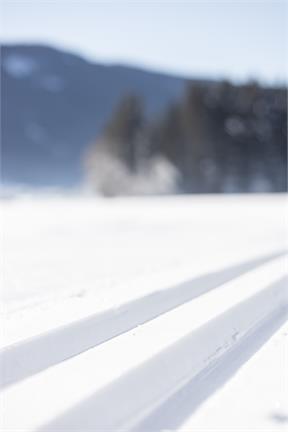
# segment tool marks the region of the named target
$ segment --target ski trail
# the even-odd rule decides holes
[[[267,287],[259,293],[235,306],[200,327],[170,346],[107,386],[91,395],[58,417],[38,429],[39,432],[89,430],[117,430],[134,431],[161,430],[163,424],[170,429],[170,424],[180,424],[186,417],[173,406],[173,401],[178,401],[188,388],[192,387],[195,392],[188,409],[192,411],[233,375],[238,368],[260,347],[287,318],[287,306],[284,301],[287,278],[283,278]],[[166,423],[167,408],[170,409]],[[255,313],[256,308],[259,312]]]
[[[122,305],[117,309],[109,310],[100,314],[96,314],[89,317],[54,330],[4,348],[0,352],[0,364],[3,372],[1,385],[3,388],[26,378],[76,355],[105,342],[180,306],[214,289],[235,278],[285,254],[285,250],[252,260],[230,267],[218,272],[207,274],[178,285],[172,288],[156,292]]]
[[[286,307],[275,312],[252,330],[237,344],[230,349],[224,356],[217,360],[191,380],[147,417],[133,428],[133,432],[141,432],[167,430],[177,430],[185,421],[189,417],[197,410],[202,403],[216,392],[231,379],[236,372],[254,355],[287,320],[288,316],[288,308]]]

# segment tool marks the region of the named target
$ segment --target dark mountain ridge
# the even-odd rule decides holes
[[[137,94],[143,99],[148,116],[152,116],[160,112],[172,102],[180,97],[185,86],[185,79],[125,66],[115,65],[110,66],[93,63],[83,59],[79,56],[42,45],[4,45],[1,49],[1,77],[2,99],[1,121],[2,125],[2,176],[4,184],[16,183],[38,186],[48,186],[52,185],[69,186],[75,185],[81,181],[82,157],[86,147],[99,133],[109,117],[116,103],[127,93]]]

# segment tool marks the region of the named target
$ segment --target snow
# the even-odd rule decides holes
[[[228,385],[224,386],[220,391],[206,401],[196,413],[188,419],[180,429],[181,432],[196,430],[198,432],[210,432],[214,431],[229,432],[233,430],[271,432],[287,430],[288,418],[288,370],[287,366],[288,360],[288,325],[286,322],[272,337],[270,341],[261,348],[240,370],[231,380]]]
[[[283,365],[262,375],[269,362],[274,366],[281,355],[284,339],[277,331],[287,317],[287,237],[285,216],[286,200],[285,195],[231,195],[227,196],[97,199],[88,197],[25,197],[2,201],[4,286],[2,300],[5,318],[5,327],[0,355],[6,373],[2,395],[5,411],[2,430],[8,431],[109,430],[219,430],[254,430],[281,430],[285,425],[286,414],[278,384],[283,372]],[[259,399],[264,386],[271,397]],[[279,349],[274,350],[274,332]]]
[[[37,68],[37,63],[33,59],[28,57],[21,54],[12,54],[4,58],[3,62],[3,66],[7,73],[14,77],[14,78],[21,79],[29,77]]]
[[[278,278],[285,277],[285,258],[281,257],[255,270],[230,281],[222,284],[216,284],[217,290],[207,284],[206,279],[197,278],[197,287],[191,283],[183,284],[172,289],[160,291],[104,313],[91,315],[85,319],[56,330],[16,345],[11,347],[3,353],[5,376],[2,384],[9,384],[40,371],[98,345],[152,320],[163,315],[170,311],[170,317],[182,310],[182,321],[178,323],[178,329],[190,331],[192,326],[191,315],[199,327],[209,320],[226,311],[227,305],[231,308],[244,300],[246,296],[251,296],[264,288]],[[259,313],[263,314],[267,307],[271,308],[275,306],[274,298],[270,299],[265,292],[265,299],[269,298],[269,302],[267,306],[263,303]],[[281,284],[281,289],[276,298],[277,304],[283,300],[281,292],[286,295]],[[253,311],[253,319],[259,319],[258,313]],[[190,325],[187,327],[186,321],[190,321]],[[174,318],[169,318],[175,323]],[[187,295],[190,291],[193,295]],[[188,302],[192,298],[194,302]],[[171,339],[171,331],[168,338]]]
[[[167,421],[167,412],[172,416],[172,410],[164,411],[168,398],[176,394],[203,370],[215,365],[215,360],[222,359],[224,353],[228,353],[237,339],[249,346],[260,338],[257,329],[264,318],[269,330],[284,319],[285,310],[278,309],[277,314],[271,315],[277,304],[281,306],[285,293],[281,283],[267,290],[263,290],[276,275],[282,276],[283,270],[283,258],[266,265],[255,273],[248,274],[237,280],[196,299],[148,323],[99,346],[30,378],[15,386],[11,386],[4,393],[5,412],[4,421],[4,430],[45,431],[72,430],[160,430],[155,426]],[[23,404],[24,397],[30,394],[38,397]],[[243,299],[243,293],[239,291],[240,286],[245,289],[244,301],[238,305],[239,298]],[[155,428],[147,428],[147,423],[151,425]],[[232,314],[230,308],[236,305]],[[52,347],[48,347],[48,355]]]
[[[284,250],[287,244],[285,216],[286,199],[281,196],[257,196],[204,197],[194,198],[117,199],[107,200],[84,198],[60,198],[6,200],[2,205],[4,236],[3,242],[4,264],[4,287],[2,295],[6,310],[10,317],[19,315],[24,316],[26,310],[41,308],[41,313],[52,305],[93,301],[93,308],[100,311],[144,294],[179,283],[192,278]]]

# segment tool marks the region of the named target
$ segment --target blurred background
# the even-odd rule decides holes
[[[38,0],[1,0],[1,75],[2,187],[4,192],[16,190],[53,190],[86,192],[105,196],[155,194],[262,192],[284,192],[287,187],[287,6],[286,0],[238,1],[156,1]]]

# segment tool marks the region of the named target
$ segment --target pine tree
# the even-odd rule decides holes
[[[113,156],[121,160],[128,168],[130,170],[135,172],[141,157],[141,139],[143,135],[144,121],[144,115],[141,100],[137,97],[133,95],[128,95],[121,100],[105,129],[102,136],[102,142],[105,143],[106,151]]]

